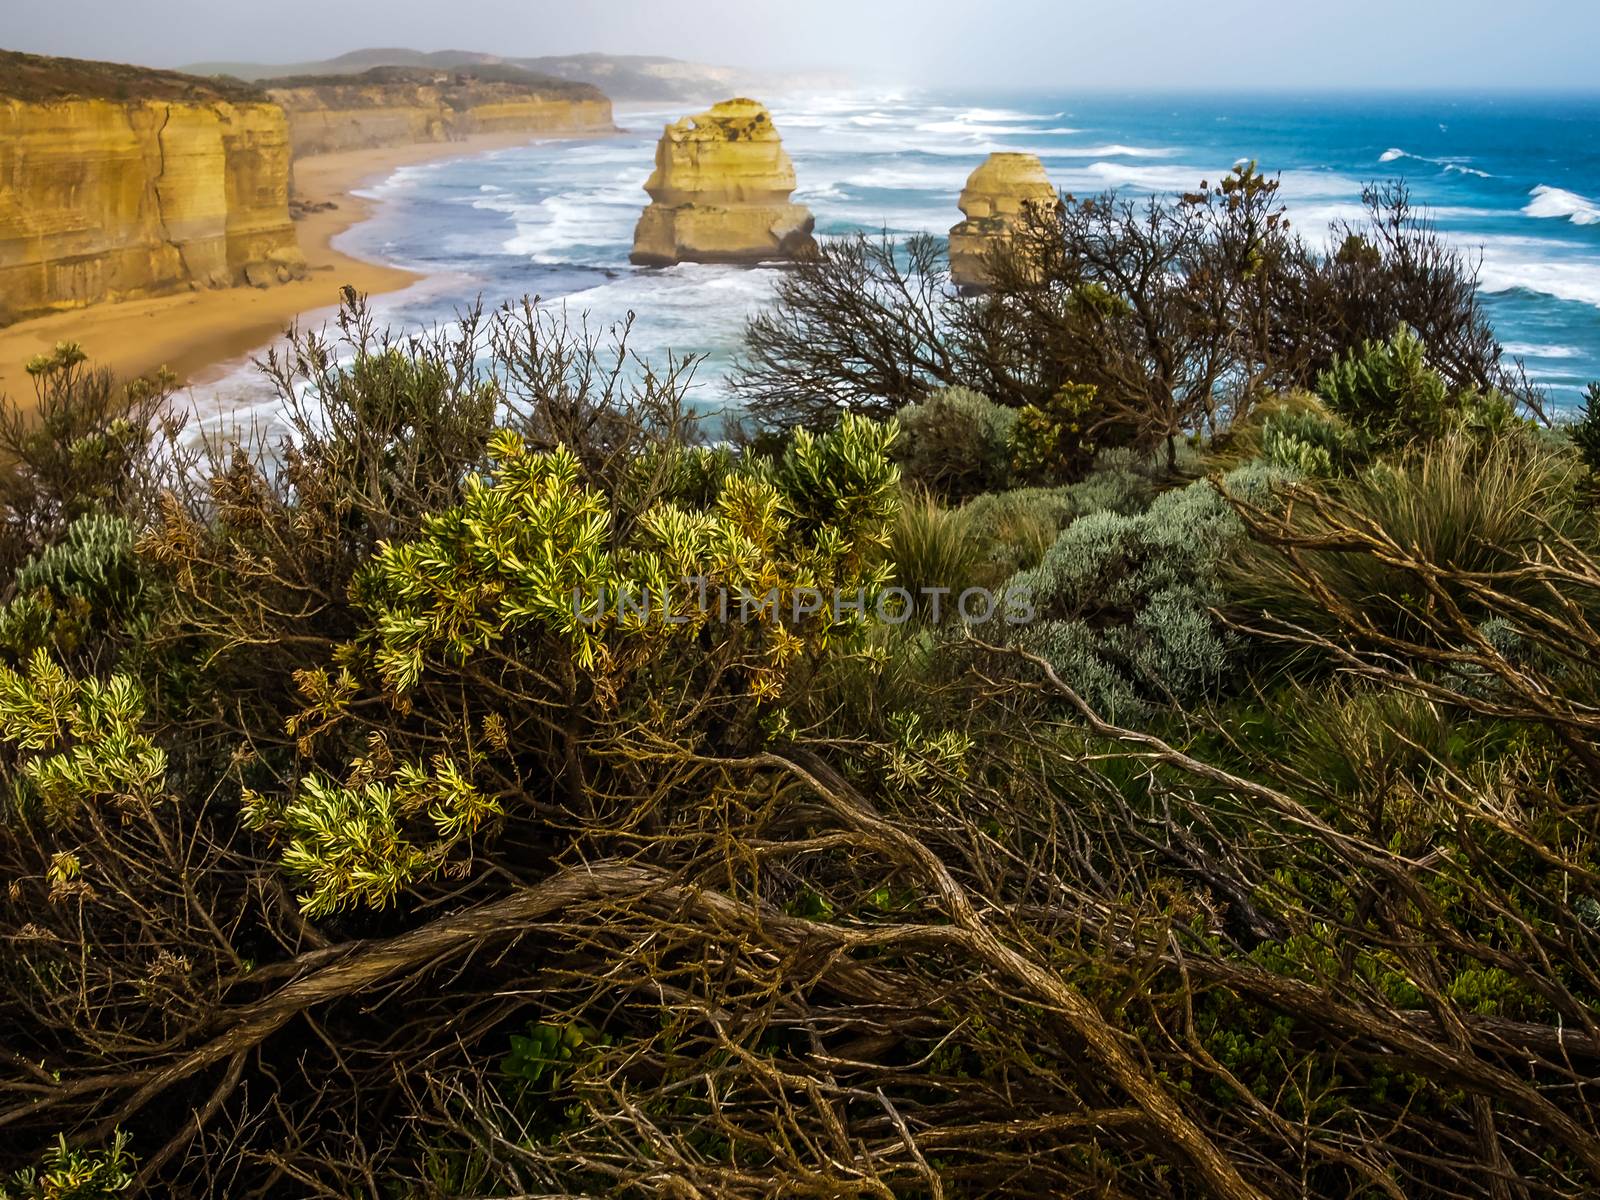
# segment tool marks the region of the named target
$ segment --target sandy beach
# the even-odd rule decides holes
[[[340,288],[347,285],[369,294],[397,291],[418,281],[416,273],[351,257],[333,248],[334,238],[370,214],[373,202],[351,194],[409,164],[469,156],[495,149],[549,139],[551,134],[485,134],[460,141],[364,150],[302,158],[294,164],[296,199],[311,207],[331,202],[335,207],[307,213],[295,223],[310,270],[309,279],[274,287],[191,291],[162,297],[103,304],[28,320],[0,329],[0,392],[18,399],[32,395],[25,369],[26,361],[65,340],[81,343],[93,362],[128,378],[166,366],[184,383],[205,382],[208,370],[266,346],[299,316],[336,305]]]

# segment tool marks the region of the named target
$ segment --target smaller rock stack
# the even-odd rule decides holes
[[[658,144],[655,169],[644,186],[651,198],[637,225],[631,261],[638,265],[665,266],[685,261],[751,263],[797,257],[814,249],[814,219],[807,208],[789,202],[796,183],[795,171],[764,104],[741,98],[720,102],[707,111],[667,125]]]
[[[1036,205],[1047,207],[1056,203],[1058,196],[1039,158],[1029,153],[992,153],[969,177],[958,204],[966,219],[951,228],[949,239],[949,253],[952,281],[963,289],[982,290],[989,282],[984,263],[993,246],[1008,241],[1022,224],[1027,206]]]

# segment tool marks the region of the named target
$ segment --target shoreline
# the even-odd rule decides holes
[[[305,157],[293,163],[294,199],[311,207],[331,203],[334,207],[307,212],[293,223],[309,269],[309,278],[263,289],[243,286],[105,303],[28,319],[0,329],[0,393],[21,404],[33,393],[25,362],[62,341],[81,343],[93,367],[107,367],[124,380],[168,367],[183,387],[215,380],[222,368],[265,348],[301,318],[337,307],[340,289],[347,285],[372,295],[401,291],[431,277],[422,273],[354,257],[334,248],[334,239],[372,215],[378,203],[353,193],[386,179],[403,167],[462,158],[542,141],[608,136],[605,131],[478,134],[460,141],[365,149]]]

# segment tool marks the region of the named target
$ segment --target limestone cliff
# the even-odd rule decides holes
[[[511,68],[485,69],[481,72],[441,72],[403,68],[379,68],[354,76],[293,78],[264,81],[270,97],[287,111],[294,157],[357,149],[460,140],[477,133],[546,133],[611,132],[614,128],[611,101],[596,89],[586,85],[534,76]]]
[[[668,265],[682,261],[719,262],[756,262],[794,257],[813,250],[814,219],[807,209],[789,201],[796,184],[795,170],[766,107],[751,99],[733,99],[667,126],[658,144],[655,169],[644,186],[651,199],[636,228],[632,262],[643,265]]]
[[[1009,241],[1023,222],[1026,205],[1052,206],[1058,197],[1038,156],[1025,153],[993,153],[969,177],[958,204],[966,219],[951,228],[949,238],[949,256],[952,279],[960,288],[979,289],[989,284],[984,261],[995,246]]]
[[[288,211],[289,151],[287,123],[281,110],[249,89],[215,84],[169,73],[0,52],[0,322],[47,311],[192,287],[274,282],[302,273],[304,266]]]

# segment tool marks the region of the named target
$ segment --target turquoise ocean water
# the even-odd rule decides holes
[[[772,103],[775,122],[797,166],[797,200],[813,209],[822,236],[862,229],[943,234],[960,217],[956,201],[966,175],[992,150],[1025,150],[1038,154],[1058,187],[1081,196],[1115,187],[1135,194],[1189,189],[1247,158],[1280,175],[1292,218],[1303,234],[1320,239],[1331,221],[1359,217],[1363,182],[1403,178],[1443,232],[1476,262],[1498,336],[1561,409],[1576,405],[1583,383],[1600,378],[1600,96],[1243,96],[986,94],[978,96],[909,91],[796,97]],[[744,320],[769,297],[774,271],[688,264],[664,270],[635,269],[626,261],[660,127],[681,111],[619,111],[624,135],[591,141],[555,141],[403,169],[369,191],[383,201],[373,218],[341,236],[348,253],[425,270],[428,282],[376,302],[382,317],[400,328],[447,323],[477,296],[490,305],[532,294],[597,329],[636,314],[631,349],[658,360],[668,351],[704,354],[693,398],[711,409],[723,403],[722,378],[737,351]],[[204,411],[243,415],[271,429],[273,406],[244,367],[196,395]]]

